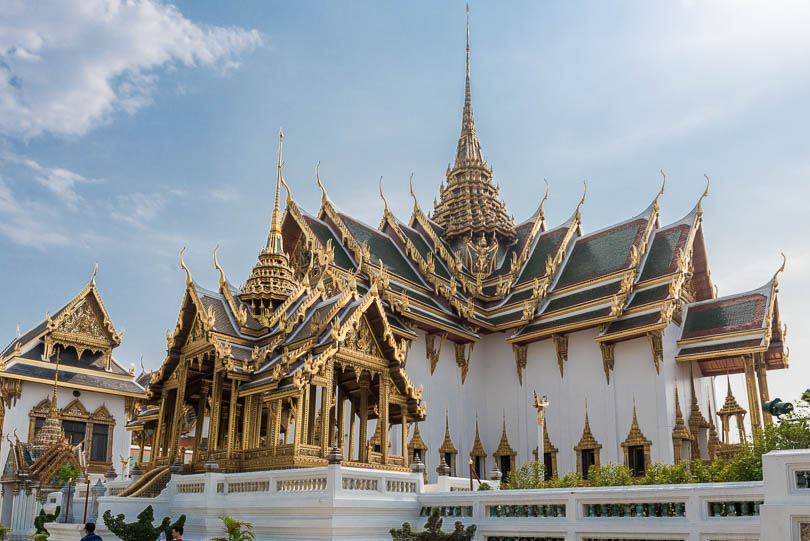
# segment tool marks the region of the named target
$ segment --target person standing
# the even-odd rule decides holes
[[[183,541],[183,537],[182,537],[184,530],[182,526],[176,525],[178,526],[173,526],[171,531],[171,535],[174,541]]]
[[[92,521],[85,524],[83,532],[83,536],[80,541],[102,541],[101,537],[95,533],[95,529],[96,525]]]

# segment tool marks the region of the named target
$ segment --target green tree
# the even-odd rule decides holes
[[[393,541],[472,541],[477,528],[474,524],[465,528],[461,521],[456,521],[454,525],[454,531],[450,532],[445,532],[441,530],[443,520],[439,513],[439,509],[434,507],[425,527],[425,531],[421,532],[413,532],[411,525],[407,522],[403,523],[402,528],[394,528],[389,531]]]
[[[154,516],[153,508],[150,504],[142,512],[138,514],[136,522],[130,523],[125,523],[125,514],[119,514],[114,518],[109,510],[105,511],[103,518],[104,523],[111,532],[123,541],[155,541],[159,536],[161,532],[165,533],[167,538],[171,538],[171,529],[176,526],[183,526],[186,519],[186,515],[181,515],[177,521],[172,523],[170,517],[165,517],[157,527],[153,526]]]
[[[255,541],[255,536],[252,530],[253,528],[252,524],[247,522],[237,520],[227,516],[220,516],[219,518],[223,523],[223,528],[226,536],[213,538],[211,541]]]

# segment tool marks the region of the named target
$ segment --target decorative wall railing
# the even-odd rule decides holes
[[[477,524],[476,540],[500,540],[529,541],[550,539],[577,540],[593,539],[599,541],[631,539],[637,541],[648,539],[681,541],[727,539],[754,541],[759,539],[759,508],[764,499],[764,486],[762,482],[728,483],[559,489],[425,493],[420,496],[421,518],[414,526],[424,526],[427,510],[436,507],[447,511],[446,527],[458,520],[465,524]]]

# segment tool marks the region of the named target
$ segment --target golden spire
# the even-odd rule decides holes
[[[384,203],[385,211],[386,214],[389,214],[390,212],[387,201],[383,193],[382,184],[383,177],[381,176],[379,180],[379,193],[381,198]]]
[[[42,426],[36,434],[33,441],[31,447],[32,454],[34,459],[42,455],[46,450],[60,441],[62,436],[57,400],[58,388],[58,374],[61,348],[57,345],[56,348],[56,365],[54,373],[53,391],[50,410]]]
[[[278,160],[277,165],[277,175],[275,193],[274,209],[272,214],[271,227],[267,242],[266,251],[273,253],[283,253],[283,244],[281,232],[280,211],[279,201],[282,178],[282,168],[285,162],[282,162],[282,152],[283,132],[280,128],[279,135]]]
[[[704,174],[706,181],[706,185],[705,189],[703,193],[700,197],[698,201],[697,208],[697,213],[700,217],[703,213],[702,204],[703,199],[707,196],[709,192],[710,180],[708,175]]]
[[[782,252],[781,254],[783,258],[783,262],[779,269],[775,273],[773,278],[774,286],[778,286],[778,280],[777,278],[780,273],[784,271],[786,263],[786,258],[784,253]]]
[[[675,424],[672,435],[675,439],[679,438],[688,440],[692,440],[691,434],[686,426],[682,413],[680,404],[678,388],[676,379],[675,386],[675,399],[676,413]]]
[[[57,345],[57,352],[56,365],[54,373],[54,377],[53,390],[50,413],[53,415],[58,414],[57,404],[58,382],[58,374],[60,358],[60,349]]]

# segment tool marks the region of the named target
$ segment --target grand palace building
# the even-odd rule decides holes
[[[404,471],[421,461],[430,480],[447,471],[453,476],[504,474],[538,458],[537,395],[548,398],[542,437],[547,477],[574,471],[587,475],[588,466],[620,462],[641,475],[650,463],[732,455],[738,440],[772,422],[760,405],[769,399],[767,371],[788,367],[784,327],[779,314],[777,254],[772,275],[753,279],[749,290],[719,297],[710,274],[702,204],[710,189],[694,194],[694,206],[677,221],[665,225],[658,219],[667,180],[650,193],[647,208],[626,210],[613,225],[594,232],[582,228],[584,195],[562,224],[545,220],[548,189],[530,218],[515,224],[499,194],[492,167],[483,158],[472,109],[468,33],[464,101],[458,145],[432,209],[422,206],[414,195],[411,216],[394,216],[379,186],[384,212],[376,227],[343,213],[318,176],[322,204],[312,213],[298,206],[293,193],[306,185],[283,178],[281,134],[274,196],[268,196],[269,234],[253,268],[242,270],[243,286],[233,284],[213,253],[219,284],[200,285],[180,258],[187,280],[175,328],[166,334],[166,356],[158,369],[137,379],[113,360],[111,350],[120,343],[93,281],[74,300],[31,331],[13,340],[0,356],[0,382],[5,416],[2,448],[4,499],[43,453],[50,452],[47,471],[76,457],[68,442],[86,441],[93,471],[106,471],[116,455],[128,455],[130,433],[138,451],[137,469],[145,473],[120,495],[145,495],[166,484],[172,473],[227,472],[323,466],[330,460],[361,468]],[[739,400],[730,391],[715,397],[714,378],[745,375],[747,395]]]

